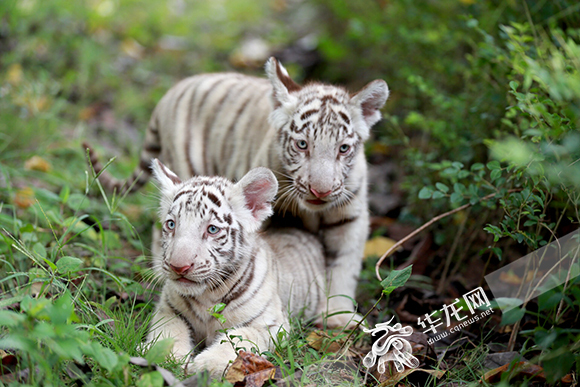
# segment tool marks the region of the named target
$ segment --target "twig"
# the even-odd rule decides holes
[[[385,293],[381,292],[381,294],[379,298],[375,303],[370,309],[355,326],[346,338],[343,344],[340,349],[340,351],[343,351],[346,347],[348,341],[358,329],[360,326],[367,318],[373,310],[377,307],[379,303],[382,299]]]
[[[378,261],[375,267],[376,276],[380,282],[382,280],[379,271],[379,269],[383,261],[389,256],[398,248],[407,241],[434,223],[446,217],[470,207],[473,205],[485,200],[495,197],[499,193],[493,193],[480,198],[475,204],[468,203],[448,212],[439,215],[429,221],[400,240],[396,243],[388,250],[384,253]],[[512,189],[507,191],[510,193],[519,191],[522,189]]]
[[[443,292],[445,284],[453,256],[458,245],[461,237],[464,231],[466,223],[468,219],[470,210],[468,208],[466,215],[462,221],[460,225],[459,229],[453,241],[450,249],[447,255],[445,262],[443,271],[441,277],[437,291],[439,293]]]

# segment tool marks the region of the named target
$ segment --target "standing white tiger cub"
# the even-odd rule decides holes
[[[148,343],[162,336],[175,338],[173,353],[180,358],[188,356],[197,344],[203,343],[207,346],[193,361],[190,371],[208,370],[215,376],[219,375],[236,355],[234,348],[219,329],[232,328],[227,335],[242,336],[245,341],[237,344],[248,349],[256,345],[260,352],[272,349],[272,339],[280,329],[288,329],[288,312],[295,314],[303,312],[306,318],[313,318],[325,304],[324,289],[324,258],[322,248],[317,238],[306,232],[293,229],[259,233],[260,224],[273,213],[271,204],[277,191],[277,181],[272,172],[265,168],[253,168],[236,185],[221,177],[195,177],[183,182],[156,159],[152,168],[161,190],[160,219],[162,223],[162,254],[154,259],[154,271],[165,281],[162,293],[153,318],[147,339]],[[227,321],[222,325],[207,310],[220,303],[227,304],[221,312]]]
[[[140,165],[128,182],[122,182],[105,173],[101,175],[101,182],[110,190],[136,189],[144,184],[149,176],[149,160],[157,157],[183,178],[199,175],[218,175],[237,180],[254,167],[263,166],[272,169],[279,178],[279,196],[274,209],[279,218],[290,212],[299,219],[303,228],[318,236],[324,247],[328,277],[332,279],[329,291],[328,313],[347,310],[352,313],[331,315],[327,321],[329,326],[353,325],[353,302],[369,226],[367,199],[367,168],[364,153],[364,141],[370,136],[370,128],[381,119],[380,110],[388,98],[389,90],[384,80],[375,80],[354,95],[339,87],[317,83],[300,86],[291,79],[283,66],[273,57],[265,65],[269,80],[233,73],[202,74],[185,79],[169,90],[156,107],[147,129]],[[90,159],[98,173],[102,168],[92,151]],[[159,254],[158,242],[153,244],[153,253]]]

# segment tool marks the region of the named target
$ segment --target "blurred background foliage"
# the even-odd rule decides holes
[[[180,78],[207,71],[239,71],[262,76],[262,65],[270,54],[279,57],[297,81],[319,80],[344,85],[353,92],[377,77],[388,81],[392,94],[383,111],[385,119],[375,127],[367,148],[369,161],[376,166],[389,159],[395,166],[388,192],[371,184],[371,189],[386,198],[394,193],[399,196],[389,208],[371,207],[372,214],[414,226],[468,202],[474,206],[439,222],[432,231],[436,248],[429,257],[434,281],[442,292],[447,290],[448,279],[466,269],[491,270],[579,227],[580,173],[580,3],[569,0],[427,0],[224,0],[202,1],[170,0],[1,0],[0,11],[0,224],[5,245],[0,250],[4,260],[0,272],[23,272],[24,281],[13,278],[0,282],[5,296],[28,283],[48,281],[69,272],[52,269],[43,274],[28,270],[51,265],[38,260],[39,256],[56,263],[63,256],[81,257],[87,266],[110,273],[82,284],[86,301],[80,319],[88,324],[100,320],[88,305],[89,300],[104,305],[113,295],[104,285],[117,286],[120,295],[128,285],[138,289],[146,266],[149,226],[154,216],[155,201],[144,194],[105,204],[85,195],[90,184],[80,143],[88,139],[107,154],[119,156],[111,168],[118,176],[127,176],[136,164],[144,128],[157,101]],[[569,311],[578,312],[579,294],[567,295]],[[577,341],[577,335],[560,332],[566,345]],[[67,276],[60,287],[80,286]],[[547,314],[546,319],[558,323],[562,313]],[[67,242],[73,229],[77,244]],[[567,370],[553,371],[554,378]]]

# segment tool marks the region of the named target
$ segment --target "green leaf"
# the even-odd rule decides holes
[[[158,341],[151,347],[145,357],[150,364],[163,362],[169,354],[174,344],[174,338],[167,338]]]
[[[215,318],[222,324],[226,323],[227,319],[222,314],[218,313],[212,313],[211,315]]]
[[[514,308],[502,314],[501,324],[500,325],[502,326],[515,324],[517,322],[522,319],[525,314],[526,310],[526,309],[522,307],[523,308]]]
[[[91,343],[93,356],[95,361],[104,368],[111,373],[114,370],[118,363],[118,358],[117,354],[112,351],[111,349],[104,347],[98,343],[95,342]]]
[[[59,273],[64,274],[77,271],[81,268],[83,261],[77,258],[68,256],[64,256],[57,261],[56,266]]]
[[[391,293],[396,289],[404,285],[409,279],[412,272],[412,265],[410,265],[405,268],[401,270],[392,270],[387,277],[380,283],[383,288],[383,293],[387,295]]]
[[[491,181],[494,181],[501,177],[502,172],[501,169],[495,169],[491,171],[490,175]]]
[[[459,193],[455,192],[451,194],[450,198],[450,202],[454,204],[456,204],[461,203],[461,202],[463,199],[463,195],[462,195]]]
[[[72,298],[70,293],[67,290],[63,295],[54,302],[54,304],[47,308],[48,315],[52,322],[56,324],[65,324],[74,317],[74,308]]]
[[[543,311],[554,307],[559,304],[560,301],[564,298],[564,294],[558,292],[550,291],[540,295],[538,298],[538,311]]]
[[[21,314],[6,310],[0,310],[0,326],[11,327],[13,328],[18,326],[22,324],[25,320],[25,316]]]
[[[139,387],[161,387],[164,385],[164,381],[163,377],[160,372],[156,371],[154,371],[142,375],[138,381],[136,382],[136,386]]]
[[[25,296],[23,300],[21,301],[20,306],[22,311],[26,312],[29,316],[33,317],[37,317],[46,316],[46,311],[47,307],[51,304],[51,301],[45,298],[34,298],[34,299],[29,296]]]
[[[218,313],[224,310],[226,306],[226,304],[224,303],[219,303],[210,308],[210,313]]]
[[[494,160],[487,163],[487,167],[488,169],[493,171],[494,170],[501,169],[501,166],[499,162],[500,161]]]
[[[73,359],[80,363],[82,362],[82,354],[81,349],[78,343],[75,339],[69,338],[60,338],[57,340],[47,340],[47,346],[63,359]]]
[[[471,167],[471,171],[475,171],[480,170],[484,168],[484,165],[481,163],[474,163]]]
[[[444,193],[447,193],[449,191],[449,187],[443,183],[437,182],[435,185],[437,189]]]
[[[463,170],[459,171],[459,172],[457,176],[459,179],[463,179],[469,176],[469,171]]]
[[[431,188],[427,187],[423,187],[419,192],[418,196],[420,200],[421,199],[428,199],[432,197],[433,191]]]
[[[43,259],[47,257],[47,252],[44,246],[39,242],[38,242],[34,244],[32,249],[39,257],[43,258]]]
[[[464,184],[460,183],[454,183],[453,188],[454,188],[454,192],[461,194],[464,194],[467,190]]]
[[[36,340],[32,340],[20,334],[21,335],[14,335],[6,336],[0,339],[0,348],[5,349],[9,348],[12,349],[17,349],[26,352],[31,352],[38,351],[38,346]]]
[[[541,357],[541,360],[547,380],[551,385],[555,383],[569,372],[576,360],[570,348],[560,347],[560,348],[550,351],[546,355]]]
[[[70,196],[70,187],[67,185],[65,185],[61,190],[59,196],[63,204],[66,204]]]
[[[48,338],[53,338],[56,336],[55,329],[54,325],[48,322],[44,321],[39,321],[34,327],[29,337],[39,340],[44,340]]]
[[[78,193],[72,193],[68,198],[67,203],[66,203],[68,207],[74,211],[82,211],[86,210],[90,207],[91,203],[89,199],[86,198],[86,196]]]
[[[439,191],[434,191],[432,195],[432,199],[439,199],[445,197],[445,194]]]

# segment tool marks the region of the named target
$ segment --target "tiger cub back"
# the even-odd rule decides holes
[[[173,353],[180,358],[187,357],[198,344],[204,343],[206,348],[193,359],[191,371],[206,369],[215,375],[219,375],[236,355],[234,348],[218,330],[229,328],[228,335],[241,336],[244,341],[237,346],[249,348],[256,345],[260,352],[272,349],[271,336],[275,337],[280,329],[288,330],[288,315],[303,313],[306,318],[315,317],[324,306],[324,258],[321,245],[315,237],[303,231],[292,229],[261,233],[257,232],[261,224],[272,212],[271,204],[277,191],[277,182],[272,172],[265,168],[257,168],[250,171],[236,185],[222,177],[195,177],[183,182],[171,171],[156,159],[152,168],[161,188],[160,218],[163,225],[162,254],[154,260],[154,271],[165,283],[152,322],[147,341],[151,342],[160,337],[174,337]],[[220,313],[225,317],[225,322],[220,322],[207,311],[221,302],[226,306]]]

